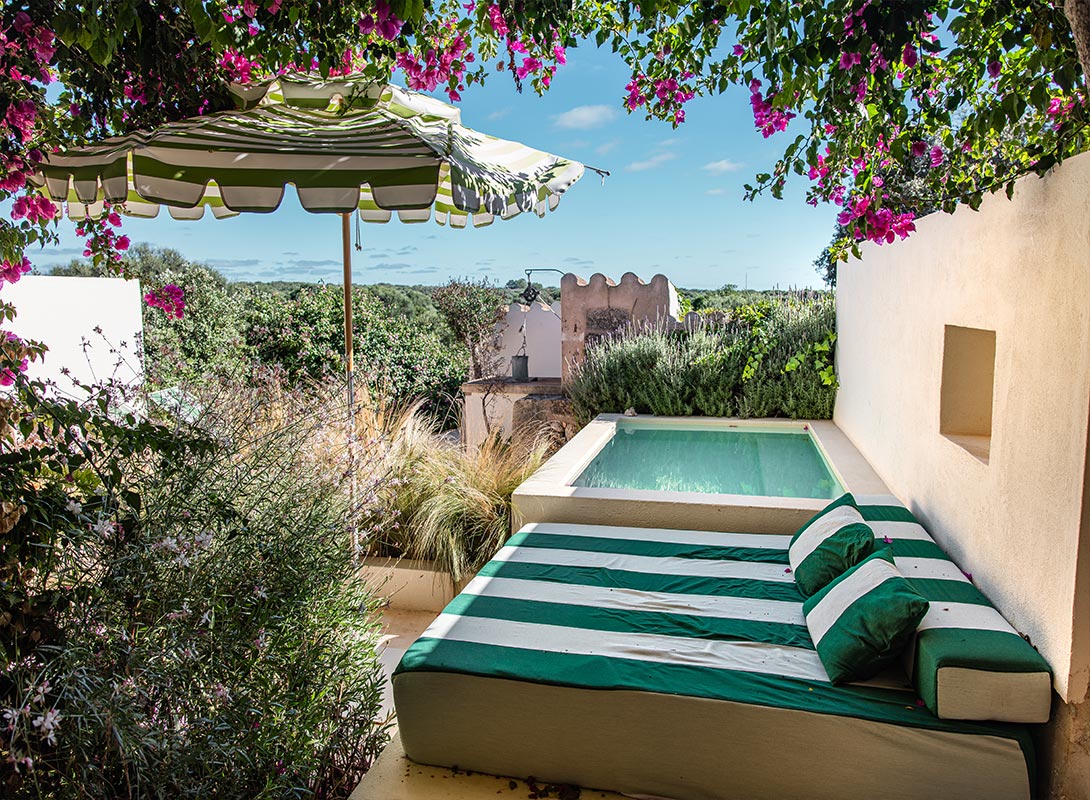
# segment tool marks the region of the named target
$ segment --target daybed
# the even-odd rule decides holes
[[[857,506],[882,543],[891,548],[898,568],[932,604],[907,655],[916,682],[901,672],[888,672],[866,682],[832,686],[806,629],[801,596],[788,567],[787,536],[558,524],[528,524],[510,541],[407,651],[392,680],[400,731],[407,756],[421,763],[682,800],[719,798],[837,800],[853,798],[977,798],[1023,800],[1034,794],[1034,760],[1028,725],[994,720],[1046,721],[1051,684],[1047,666],[895,500],[861,498]],[[941,719],[939,713],[987,720]]]

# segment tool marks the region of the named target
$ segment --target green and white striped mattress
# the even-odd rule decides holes
[[[409,757],[422,762],[683,800],[722,797],[1028,798],[1033,792],[1033,755],[1027,727],[1011,724],[944,720],[931,713],[904,675],[890,675],[852,686],[832,687],[818,658],[803,620],[802,599],[788,570],[787,536],[540,523],[526,526],[506,544],[407,651],[392,679],[401,735]],[[899,568],[929,596],[947,598],[944,608],[991,607],[905,510],[879,505],[862,509],[893,549]]]
[[[889,540],[899,568],[931,605],[906,656],[906,667],[926,707],[942,719],[1045,723],[1050,717],[1052,676],[1047,662],[1003,617],[972,582],[971,577],[956,567],[911,513],[893,498],[860,496],[855,501],[881,547]],[[934,560],[946,561],[953,570],[940,579],[929,576]]]

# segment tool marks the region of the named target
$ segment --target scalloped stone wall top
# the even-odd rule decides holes
[[[565,383],[569,380],[573,367],[583,361],[586,346],[626,328],[660,324],[675,327],[680,312],[678,292],[665,275],[656,274],[648,283],[632,272],[625,272],[618,283],[600,273],[594,273],[588,281],[572,273],[565,274],[561,280],[561,338],[563,378]]]

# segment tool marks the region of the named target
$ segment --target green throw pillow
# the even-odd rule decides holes
[[[812,519],[792,538],[789,548],[789,563],[800,591],[806,596],[812,595],[872,553],[874,549],[874,534],[870,527],[866,525],[850,494],[846,494],[832,503]]]
[[[837,684],[869,678],[897,658],[909,642],[928,609],[929,602],[913,589],[897,568],[888,548],[882,548],[804,602],[805,620],[819,657],[832,683]]]

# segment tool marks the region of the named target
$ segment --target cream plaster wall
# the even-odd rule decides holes
[[[1025,633],[1054,667],[1056,691],[1068,702],[1080,703],[1087,693],[1086,603],[1075,591],[1081,545],[1083,504],[1090,384],[1090,153],[1071,159],[1042,180],[1032,176],[1020,182],[1012,202],[1001,194],[987,197],[978,214],[964,207],[953,215],[935,214],[917,222],[918,231],[906,241],[882,247],[866,246],[862,260],[841,265],[838,277],[838,366],[841,384],[834,419],[883,479],[924,520],[936,538],[1020,632]],[[944,329],[947,324],[996,331],[992,429],[988,459],[983,461],[939,431]]]
[[[20,282],[4,286],[4,299],[16,305],[18,315],[10,327],[18,336],[43,342],[50,349],[42,360],[31,363],[28,372],[32,377],[55,382],[62,393],[75,393],[73,379],[85,384],[114,380],[123,385],[139,384],[143,379],[142,356],[142,300],[138,281],[113,278],[42,276],[26,276]],[[62,375],[62,369],[69,369],[70,376]]]
[[[494,432],[504,437],[510,437],[514,432],[514,407],[516,402],[530,395],[547,395],[558,394],[561,390],[559,379],[532,379],[528,382],[516,382],[500,378],[495,380],[485,379],[468,383],[462,386],[464,397],[463,401],[461,434],[463,445],[474,451]]]
[[[528,357],[529,375],[533,378],[559,378],[562,372],[561,337],[561,307],[559,301],[550,306],[538,300],[529,305],[510,304],[506,317],[496,325],[499,339],[499,373],[505,376],[511,376],[511,357],[522,350],[525,334],[525,352]]]

